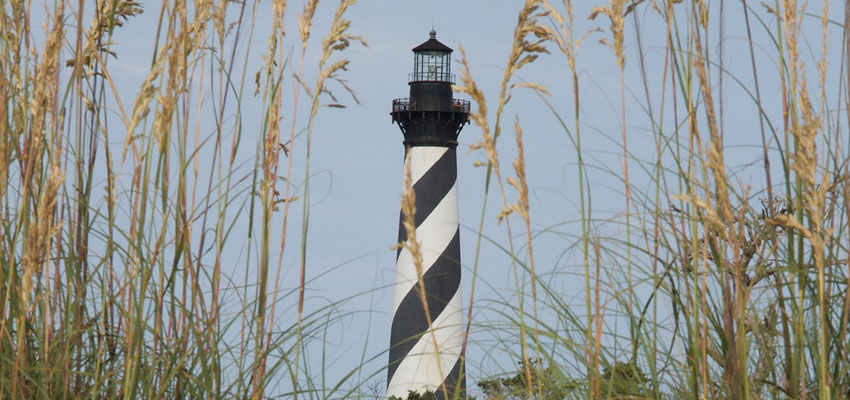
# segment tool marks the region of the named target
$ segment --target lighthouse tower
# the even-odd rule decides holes
[[[433,334],[429,329],[412,255],[404,248],[398,250],[388,373],[388,395],[407,399],[408,391],[435,391],[439,398],[451,398],[455,390],[466,387],[461,363],[463,339],[462,311],[460,286],[461,276],[458,214],[456,148],[458,136],[463,126],[468,123],[469,101],[453,99],[451,85],[455,82],[450,67],[452,49],[437,40],[433,29],[428,40],[412,49],[414,56],[414,70],[409,75],[410,98],[395,99],[392,104],[392,121],[397,123],[404,136],[405,168],[410,167],[416,207],[415,216],[416,236],[420,244],[423,261],[422,272]],[[403,243],[408,237],[400,221],[398,241]]]

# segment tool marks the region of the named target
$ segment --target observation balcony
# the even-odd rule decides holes
[[[470,111],[470,101],[459,99],[452,99],[448,101],[445,99],[433,99],[425,98],[412,101],[408,98],[399,98],[392,101],[392,112],[419,111],[430,111],[455,112],[468,114]]]

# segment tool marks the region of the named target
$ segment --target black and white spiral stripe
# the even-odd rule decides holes
[[[416,202],[415,222],[417,239],[421,245],[426,296],[434,333],[430,333],[420,294],[416,270],[410,253],[405,248],[397,252],[397,266],[388,374],[388,394],[406,398],[409,390],[419,391],[430,390],[438,392],[438,398],[447,398],[441,391],[444,383],[450,398],[455,388],[465,386],[460,362],[463,337],[460,284],[461,273],[458,216],[456,151],[454,147],[414,146],[406,150],[405,164],[410,166]],[[399,242],[407,240],[406,231],[400,222]],[[435,352],[435,337],[439,351]]]

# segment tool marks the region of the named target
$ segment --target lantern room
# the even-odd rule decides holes
[[[414,70],[409,77],[409,97],[396,99],[392,103],[392,121],[398,124],[405,138],[404,143],[408,146],[434,146],[453,147],[457,145],[457,138],[463,126],[469,122],[470,103],[466,100],[454,99],[452,88],[454,77],[450,69],[450,60],[452,49],[436,40],[436,32],[431,30],[430,39],[412,49],[414,56]]]
[[[451,72],[450,66],[452,49],[437,40],[435,30],[430,30],[430,39],[411,50],[414,52],[414,72],[409,75],[409,83],[428,82],[441,82],[454,83],[454,76]]]

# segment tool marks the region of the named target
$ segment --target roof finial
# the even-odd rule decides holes
[[[436,32],[433,28],[429,33],[430,37],[430,39],[435,39],[436,37]]]

